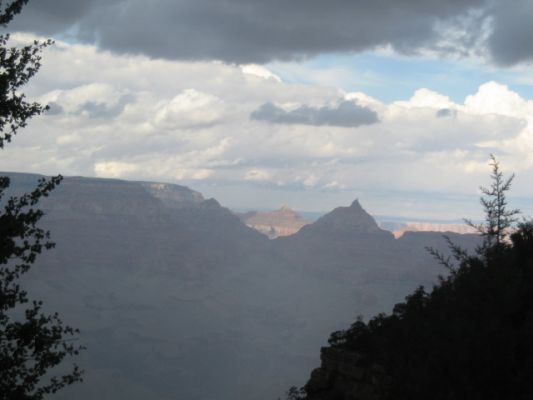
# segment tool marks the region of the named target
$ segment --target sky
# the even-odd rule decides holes
[[[419,220],[457,220],[463,217],[480,218],[479,185],[490,185],[489,154],[496,155],[504,172],[517,174],[508,200],[528,216],[533,216],[533,23],[533,2],[528,0],[375,0],[291,0],[153,0],[32,0],[9,26],[13,45],[50,37],[56,42],[44,52],[42,68],[25,89],[29,98],[50,105],[48,114],[34,119],[1,154],[0,170],[168,182],[186,185],[232,209],[274,209],[286,204],[301,211],[324,211],[350,204],[356,197],[371,214]]]

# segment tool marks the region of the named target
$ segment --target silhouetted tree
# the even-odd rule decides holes
[[[477,229],[484,239],[482,250],[498,247],[503,244],[506,238],[509,234],[509,229],[517,221],[516,216],[521,212],[517,209],[507,209],[506,192],[510,190],[512,182],[515,176],[513,173],[509,178],[505,179],[499,167],[499,163],[494,155],[490,155],[491,160],[490,164],[492,168],[491,178],[492,182],[489,188],[481,186],[480,189],[484,195],[480,199],[485,215],[485,222],[481,224],[476,224],[466,218],[465,222],[469,225]]]
[[[10,182],[9,177],[0,177],[0,199],[2,203],[0,211],[0,400],[38,400],[74,382],[81,380],[81,371],[75,364],[70,371],[55,377],[52,369],[63,361],[65,357],[76,355],[81,348],[73,342],[78,331],[63,324],[57,313],[49,314],[43,311],[42,301],[31,301],[27,292],[23,289],[21,280],[42,251],[53,247],[49,232],[37,227],[43,212],[36,207],[41,199],[49,194],[63,178],[59,176],[48,179],[41,179],[31,193],[5,198]],[[24,127],[30,118],[43,112],[46,108],[37,103],[30,103],[25,100],[25,95],[19,91],[39,70],[42,49],[51,44],[50,40],[41,42],[37,41],[23,47],[9,47],[9,34],[0,34],[0,148],[10,141],[20,128]],[[0,0],[0,25],[4,28],[29,0],[20,0],[5,2]]]
[[[482,244],[476,248],[476,254],[484,259],[491,257],[498,256],[501,250],[509,245],[509,237],[513,224],[517,222],[517,216],[521,211],[517,209],[507,209],[507,203],[506,194],[510,189],[515,176],[513,173],[509,178],[505,178],[499,166],[499,162],[493,154],[490,154],[490,164],[492,171],[490,177],[492,182],[489,188],[480,185],[481,195],[480,200],[485,216],[485,222],[478,224],[469,219],[463,219],[466,224],[476,229],[483,239]],[[446,257],[440,252],[432,248],[426,248],[446,269],[453,274],[457,272],[456,267],[451,258],[460,263],[467,261],[469,257],[468,253],[458,245],[454,243],[447,235],[443,235],[444,239],[447,241],[451,256]]]
[[[305,390],[302,388],[298,388],[294,386],[292,386],[286,393],[286,400],[305,400]]]

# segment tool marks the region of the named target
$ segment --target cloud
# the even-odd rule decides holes
[[[268,181],[271,179],[271,175],[268,171],[255,169],[254,169],[247,171],[244,176],[244,179],[248,181],[254,181],[258,182],[263,181]]]
[[[508,86],[492,81],[480,86],[477,93],[468,96],[465,100],[465,104],[471,112],[482,114],[497,114],[517,117],[521,117],[530,110],[531,104],[525,100],[517,93],[509,89]]]
[[[121,114],[124,110],[127,105],[134,102],[135,100],[134,96],[130,95],[123,95],[117,100],[115,104],[110,104],[103,102],[92,101],[88,101],[82,104],[78,107],[77,112],[81,114],[86,115],[90,118],[109,118],[117,116]]]
[[[48,109],[46,112],[46,115],[50,115],[50,116],[54,115],[58,115],[63,113],[64,111],[63,107],[59,104],[55,102],[51,102],[47,104],[49,108]]]
[[[352,101],[342,101],[334,107],[327,106],[316,108],[304,105],[290,111],[286,111],[282,108],[275,105],[269,102],[265,103],[251,114],[251,118],[255,120],[281,124],[298,124],[320,126],[357,127],[361,125],[368,125],[376,123],[379,121],[377,113],[369,108],[363,107]]]
[[[457,111],[449,108],[442,108],[436,111],[436,117],[441,118],[451,117],[453,118],[457,116]]]
[[[221,60],[238,64],[263,63],[275,60],[295,60],[325,53],[358,52],[388,47],[399,53],[409,55],[430,52],[441,55],[468,56],[483,56],[503,66],[533,61],[533,43],[530,39],[533,34],[533,3],[529,0],[513,0],[497,2],[490,0],[397,0],[383,3],[360,0],[294,0],[289,2],[281,0],[222,0],[215,2],[208,0],[161,0],[149,7],[140,0],[41,0],[30,2],[20,16],[11,24],[10,29],[62,37],[79,42],[98,44],[101,48],[128,54],[144,54],[151,57],[178,60]]]
[[[182,180],[187,179],[196,181],[203,180],[207,179],[213,175],[213,171],[208,169],[178,169],[175,173],[175,179]]]
[[[508,87],[496,82],[486,82],[462,102],[456,102],[441,93],[421,88],[409,99],[390,103],[381,102],[362,93],[346,93],[330,87],[292,84],[250,75],[239,66],[221,63],[164,61],[141,56],[122,56],[98,50],[93,46],[59,42],[46,53],[43,68],[28,86],[28,99],[60,106],[62,111],[34,118],[2,154],[0,170],[23,171],[50,174],[97,176],[169,182],[190,185],[208,196],[216,195],[226,205],[248,202],[248,206],[269,207],[265,199],[272,199],[275,206],[289,196],[297,207],[318,207],[318,198],[329,201],[316,210],[338,205],[342,199],[347,202],[364,193],[381,193],[383,204],[391,198],[390,193],[431,192],[477,195],[476,189],[486,176],[488,153],[496,152],[506,170],[517,172],[515,189],[519,195],[533,196],[529,183],[533,178],[533,101],[522,97]],[[417,211],[420,204],[403,205],[390,203],[386,213]],[[249,117],[262,109],[265,124]],[[443,110],[454,110],[454,117],[442,117]],[[361,115],[373,116],[369,123],[361,124]],[[376,194],[368,204],[380,203]],[[265,104],[271,104],[271,111],[264,112]],[[245,200],[240,193],[250,193]]]
[[[132,94],[114,87],[112,84],[95,83],[79,85],[73,88],[67,88],[57,89],[47,93],[42,99],[44,103],[49,105],[50,109],[47,115],[80,115],[92,119],[116,117],[122,113],[129,104],[135,103],[135,96]]]
[[[119,178],[138,171],[138,167],[135,165],[130,163],[122,162],[110,161],[112,162],[99,162],[95,164],[94,168],[94,172],[97,177]]]
[[[445,108],[449,107],[453,104],[450,98],[436,92],[423,88],[417,90],[411,98],[407,101],[397,103],[409,108]]]
[[[492,32],[489,38],[488,43],[489,50],[493,60],[500,65],[507,66],[525,62],[533,62],[533,43],[531,39],[533,35],[533,3],[528,0],[514,0],[509,2],[496,2],[492,14]]]
[[[515,44],[515,50],[505,54],[505,43],[528,37],[529,28],[526,17],[517,16],[513,7],[491,7],[491,0],[396,0],[385,3],[360,0],[294,0],[290,1],[278,0],[222,0],[214,2],[210,0],[161,0],[150,6],[140,0],[39,0],[29,4],[23,14],[13,23],[12,28],[48,35],[61,35],[84,43],[96,43],[102,48],[122,53],[146,55],[157,58],[188,60],[221,60],[237,63],[263,63],[274,60],[294,60],[323,53],[364,51],[387,46],[402,54],[412,54],[428,49],[444,53],[457,52],[462,54],[480,34],[477,28],[480,19],[494,18],[494,33],[491,38],[492,48],[497,56],[511,62],[522,59],[521,53],[531,51],[528,44]],[[518,29],[525,29],[517,34],[506,32],[519,19]],[[527,1],[519,1],[518,12],[528,9]]]
[[[271,79],[278,82],[282,82],[281,78],[266,68],[260,65],[254,64],[241,65],[242,71],[247,74],[265,79]]]
[[[209,126],[219,121],[223,118],[225,110],[224,104],[218,97],[192,89],[186,89],[168,102],[162,105],[154,117],[153,122],[156,127],[168,130],[174,130],[180,128],[196,128]]]

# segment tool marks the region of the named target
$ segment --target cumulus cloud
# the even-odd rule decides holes
[[[207,93],[203,93],[193,89],[186,89],[168,102],[162,105],[156,114],[153,120],[156,127],[168,130],[173,130],[179,128],[195,128],[209,126],[221,120],[224,115],[224,103],[217,97]]]
[[[426,88],[422,88],[417,90],[414,94],[408,101],[403,102],[399,102],[396,104],[400,104],[407,108],[446,108],[450,107],[454,104],[449,97],[443,95],[427,89]]]
[[[77,111],[81,114],[86,115],[90,118],[111,118],[120,115],[124,110],[127,105],[134,102],[135,98],[131,95],[123,95],[113,104],[102,102],[92,101],[88,101],[80,105]]]
[[[417,90],[409,100],[387,103],[381,102],[362,93],[347,93],[327,87],[283,83],[274,79],[252,76],[239,66],[208,62],[171,62],[136,56],[121,56],[99,51],[94,46],[60,43],[46,52],[46,63],[28,88],[29,98],[52,104],[52,113],[32,120],[3,153],[0,169],[55,174],[96,176],[173,182],[190,185],[212,196],[215,189],[223,204],[234,205],[242,192],[231,188],[259,188],[265,196],[249,195],[248,206],[272,197],[275,206],[291,194],[296,206],[304,205],[321,196],[336,196],[346,193],[349,198],[382,191],[398,193],[423,190],[456,193],[473,192],[486,175],[488,153],[496,152],[508,170],[517,172],[516,190],[524,196],[532,196],[531,188],[518,182],[533,180],[533,101],[525,99],[504,85],[489,81],[461,102],[455,102],[446,96],[427,89]],[[263,123],[249,117],[263,109]],[[361,114],[373,117],[365,124],[361,124]],[[338,198],[329,197],[332,206],[339,205]],[[265,104],[271,104],[271,111],[264,113]],[[77,60],[75,71],[67,66]],[[380,203],[375,196],[368,204]]]
[[[269,102],[265,103],[251,114],[251,119],[281,124],[298,124],[320,126],[326,125],[330,126],[347,127],[357,127],[361,125],[368,125],[376,123],[379,121],[377,113],[369,108],[360,106],[356,103],[352,101],[342,101],[335,106],[331,107],[325,106],[316,108],[304,105],[292,110],[288,111]]]
[[[109,84],[97,83],[85,84],[73,88],[63,89],[57,89],[48,93],[41,99],[51,107],[47,115],[80,115],[91,119],[116,117],[122,113],[129,104],[135,103],[135,96],[123,90],[118,89]]]
[[[509,89],[508,86],[493,81],[485,83],[481,86],[476,94],[470,95],[465,99],[465,106],[472,112],[483,114],[496,114],[519,117],[526,115],[527,112],[531,110],[531,103],[526,101],[517,93]]]
[[[294,0],[289,2],[281,0],[222,0],[215,2],[208,0],[161,0],[147,7],[146,2],[134,0],[38,0],[30,3],[25,11],[13,24],[14,28],[48,35],[61,34],[86,43],[96,43],[103,48],[123,53],[143,54],[158,58],[189,60],[221,60],[239,63],[263,63],[274,60],[292,60],[324,53],[363,51],[380,47],[389,47],[400,53],[413,54],[429,50],[441,54],[455,53],[463,56],[476,51],[481,38],[485,43],[480,44],[500,65],[532,60],[533,48],[530,39],[532,30],[530,22],[533,15],[533,7],[529,0],[512,0],[505,2],[495,2],[491,0],[394,0],[386,3],[358,0],[349,1],[343,0]]]

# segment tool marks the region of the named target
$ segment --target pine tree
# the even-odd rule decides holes
[[[491,178],[492,182],[489,188],[483,186],[479,187],[483,195],[480,199],[485,215],[485,222],[480,224],[476,224],[466,218],[465,222],[476,229],[484,239],[482,247],[478,251],[485,254],[489,249],[495,250],[504,244],[510,233],[510,229],[517,220],[516,216],[521,212],[517,209],[507,209],[506,191],[507,193],[510,189],[515,176],[513,173],[509,178],[505,179],[495,155],[490,154],[490,165],[492,169]]]

